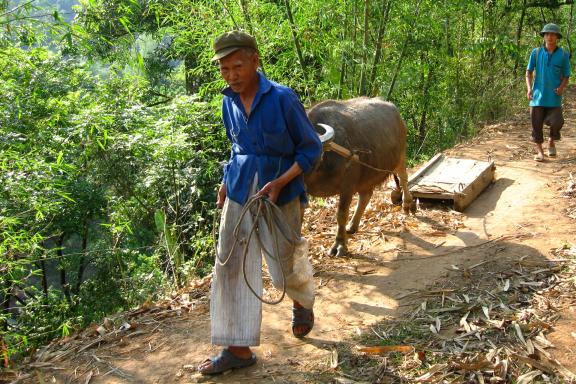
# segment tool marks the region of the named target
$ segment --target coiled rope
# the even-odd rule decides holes
[[[214,247],[216,258],[216,262],[223,267],[228,263],[239,243],[245,242],[242,257],[242,268],[244,279],[249,289],[256,298],[266,304],[275,305],[281,302],[284,298],[286,294],[286,273],[280,259],[279,232],[289,244],[290,250],[289,255],[293,254],[295,249],[296,243],[300,237],[293,228],[286,224],[286,219],[284,214],[279,207],[264,196],[256,195],[252,195],[248,200],[244,206],[233,230],[234,241],[230,250],[224,260],[220,259],[217,247],[216,232],[216,222],[218,215],[214,215],[213,235]],[[277,262],[281,271],[282,279],[282,293],[279,299],[271,301],[266,300],[257,293],[248,280],[246,272],[246,261],[249,250],[250,243],[254,234],[257,241],[261,249],[273,260]],[[270,231],[272,236],[275,253],[269,251],[264,245],[260,237],[260,228],[258,223],[260,218],[264,219]],[[247,214],[252,215],[253,222],[246,240],[241,239],[241,224]]]

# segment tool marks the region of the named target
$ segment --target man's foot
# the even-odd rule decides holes
[[[230,347],[222,350],[219,355],[205,360],[198,366],[198,372],[204,375],[214,375],[222,373],[231,369],[248,367],[256,363],[257,360],[255,356],[248,347]]]
[[[309,334],[313,327],[314,323],[314,313],[312,309],[306,309],[295,300],[293,304],[292,331],[295,337],[300,338],[304,337]]]
[[[539,153],[534,156],[534,161],[541,162],[544,160],[544,157],[542,153]]]
[[[557,153],[556,151],[556,147],[554,146],[550,146],[548,149],[548,156],[551,157],[556,157]]]

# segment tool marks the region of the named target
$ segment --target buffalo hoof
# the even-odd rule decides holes
[[[351,226],[346,229],[347,234],[353,234],[357,232],[358,228],[357,226]]]
[[[392,190],[390,195],[391,197],[391,201],[393,205],[400,205],[402,202],[402,191],[400,190]]]
[[[415,214],[417,210],[417,205],[415,200],[412,200],[410,204],[404,204],[403,207],[404,212],[407,216],[410,213]]]
[[[348,254],[347,247],[344,245],[335,243],[331,248],[329,254],[330,256],[343,257],[347,255]]]

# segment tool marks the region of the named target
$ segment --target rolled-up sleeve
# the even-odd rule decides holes
[[[295,93],[289,92],[286,98],[286,102],[289,106],[284,110],[288,111],[285,115],[286,124],[295,146],[295,150],[294,159],[305,173],[311,171],[321,155],[322,147],[319,137],[308,118],[305,110]]]
[[[565,77],[570,77],[571,73],[570,60],[570,54],[566,52],[564,52],[564,57],[563,55],[564,60],[563,65],[563,71],[562,76]]]
[[[230,160],[232,156],[232,153],[230,157],[230,158],[223,166],[223,173],[222,180],[221,178],[222,183],[226,183],[226,179],[230,162]]]
[[[534,48],[531,52],[527,66],[526,71],[531,72],[535,69],[535,65],[536,61],[535,58],[537,50],[537,48]]]

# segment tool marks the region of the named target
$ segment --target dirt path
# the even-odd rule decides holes
[[[333,382],[330,360],[337,345],[354,346],[359,338],[375,331],[375,325],[403,318],[415,306],[410,293],[427,290],[439,282],[463,279],[462,270],[473,274],[478,263],[497,264],[506,260],[555,258],[550,251],[575,242],[574,220],[565,215],[573,201],[561,198],[569,172],[576,170],[576,111],[572,103],[567,110],[563,140],[558,143],[558,157],[541,163],[532,162],[532,145],[528,142],[529,128],[527,115],[506,123],[487,127],[471,142],[459,145],[446,153],[451,156],[485,160],[490,156],[497,166],[496,181],[463,214],[435,205],[422,205],[417,215],[407,217],[388,205],[384,189],[376,194],[367,211],[361,231],[350,240],[350,257],[339,259],[323,256],[333,238],[332,220],[334,200],[315,204],[305,227],[313,245],[312,250],[319,288],[315,310],[317,322],[313,332],[303,341],[295,339],[290,332],[290,303],[286,300],[278,306],[264,306],[262,344],[254,349],[259,359],[257,366],[218,377],[206,379],[196,374],[193,367],[219,350],[209,343],[209,317],[206,298],[186,295],[180,309],[161,321],[141,321],[137,329],[142,331],[131,337],[118,338],[112,343],[92,346],[55,364],[66,367],[65,374],[45,370],[41,377],[59,382],[98,383],[178,383],[201,382],[230,383],[284,383]],[[561,309],[555,330],[548,335],[557,347],[550,351],[569,369],[576,373],[576,351],[573,333],[576,329],[574,309]],[[567,99],[575,99],[572,92]]]

